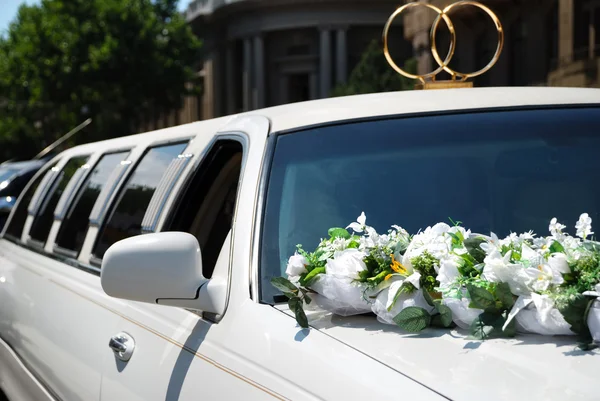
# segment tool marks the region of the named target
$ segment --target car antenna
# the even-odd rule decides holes
[[[71,137],[92,122],[92,118],[89,118],[72,130],[44,149],[37,155],[32,159],[41,159],[54,149]]]

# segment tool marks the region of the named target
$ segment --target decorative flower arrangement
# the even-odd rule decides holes
[[[469,330],[473,338],[513,337],[517,332],[547,335],[579,335],[583,347],[590,347],[593,341],[600,341],[600,257],[600,245],[588,238],[592,235],[591,218],[583,213],[576,225],[576,238],[564,233],[565,226],[552,219],[549,226],[550,236],[538,237],[532,231],[500,239],[493,233],[489,236],[475,234],[454,222],[452,226],[440,222],[411,237],[402,227],[394,226],[384,235],[366,224],[366,217],[363,212],[360,217],[346,228],[332,228],[312,253],[298,245],[296,253],[288,259],[286,277],[275,277],[271,283],[285,294],[300,326],[309,327],[303,304],[314,302],[322,308],[342,316],[357,314],[374,313],[380,322],[397,325],[407,332],[419,332],[430,326],[448,328],[456,326]]]

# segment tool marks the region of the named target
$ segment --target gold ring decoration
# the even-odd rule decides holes
[[[423,84],[426,78],[433,78],[442,71],[443,71],[445,66],[450,62],[454,54],[456,41],[456,35],[453,23],[448,16],[439,8],[428,3],[414,2],[400,7],[389,17],[384,28],[383,35],[383,40],[384,54],[389,64],[400,74],[411,79],[419,79]],[[438,13],[438,18],[443,18],[450,32],[451,38],[449,53],[443,63],[437,63],[441,65],[439,68],[427,74],[421,75],[417,75],[409,73],[398,66],[394,61],[389,52],[388,42],[389,30],[393,22],[401,13],[410,8],[418,7],[420,6],[424,6]]]
[[[388,19],[385,25],[383,33],[383,40],[384,54],[389,64],[395,71],[404,76],[411,79],[418,79],[422,85],[418,87],[425,88],[471,87],[472,83],[466,81],[470,78],[482,75],[488,71],[496,64],[500,57],[504,44],[504,31],[501,22],[494,12],[486,6],[476,1],[462,0],[445,7],[443,10],[428,3],[420,2],[419,1],[406,4],[398,8]],[[432,54],[439,67],[435,70],[426,74],[412,74],[400,68],[394,61],[389,52],[388,42],[389,30],[395,18],[407,9],[420,6],[426,7],[434,11],[438,14],[432,25],[430,36]],[[453,24],[448,14],[454,9],[463,6],[473,6],[482,10],[490,16],[496,27],[498,35],[498,44],[494,55],[488,65],[478,71],[470,73],[464,73],[453,70],[449,66],[456,49],[456,32]],[[446,58],[442,60],[439,54],[436,43],[436,36],[440,23],[442,18],[449,30],[450,36],[450,44]],[[452,77],[451,81],[436,81],[435,77],[442,71],[449,73]],[[427,78],[432,81],[427,83]]]

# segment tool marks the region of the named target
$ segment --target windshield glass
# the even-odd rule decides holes
[[[331,227],[345,227],[365,211],[368,225],[380,232],[386,232],[392,224],[398,224],[413,234],[438,222],[459,221],[474,232],[501,235],[532,230],[547,236],[549,220],[553,217],[572,228],[582,212],[586,212],[596,221],[600,216],[600,173],[597,156],[600,152],[600,108],[557,109],[484,112],[390,119],[326,126],[278,136],[268,184],[261,242],[260,272],[262,301],[271,303],[279,292],[269,284],[272,277],[285,275],[287,259],[295,252],[297,243],[307,250],[315,248]]]

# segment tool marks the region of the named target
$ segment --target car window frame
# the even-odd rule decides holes
[[[171,138],[159,140],[132,148],[128,160],[131,161],[131,165],[113,188],[106,200],[106,204],[104,210],[101,220],[96,226],[97,230],[93,239],[91,248],[89,254],[89,262],[87,265],[99,274],[102,263],[102,258],[99,258],[94,254],[107,224],[112,216],[115,207],[117,207],[123,196],[126,186],[149,151],[154,148],[163,147],[180,143],[188,143],[184,150],[189,148],[196,135],[188,135],[175,138]],[[89,235],[89,229],[92,225],[91,223],[88,228]],[[165,212],[163,207],[162,213]]]
[[[128,159],[133,149],[132,147],[118,147],[120,148],[108,149],[102,151],[96,152],[90,156],[89,161],[90,166],[88,170],[82,178],[78,186],[74,188],[71,194],[65,193],[62,196],[68,196],[71,198],[66,200],[65,209],[65,216],[60,220],[55,217],[53,221],[61,221],[52,240],[52,253],[62,257],[70,258],[77,261],[83,249],[83,243],[80,250],[76,252],[59,246],[57,241],[63,225],[68,215],[79,202],[83,194],[82,189],[87,183],[89,177],[105,156],[115,154],[129,152],[125,155],[124,160]],[[87,229],[85,231],[85,236],[87,236],[90,228],[89,217],[88,215]],[[110,174],[107,180],[104,184],[103,187],[110,183]],[[88,270],[91,266],[87,266]]]
[[[0,239],[5,239],[16,244],[25,246],[23,239],[27,227],[27,234],[28,234],[30,227],[28,228],[28,222],[30,215],[26,209],[26,217],[21,230],[21,236],[18,238],[7,233],[9,226],[12,222],[18,208],[21,206],[29,208],[29,203],[26,205],[22,204],[24,196],[31,188],[36,180],[40,178],[39,186],[43,179],[50,169],[63,165],[65,159],[61,154],[56,157],[51,159],[41,167],[38,170],[29,180],[21,192],[7,220],[3,229],[0,233]],[[33,200],[34,191],[31,201]]]
[[[34,239],[31,235],[32,230],[37,219],[40,218],[40,212],[38,209],[35,214],[28,217],[33,217],[27,235],[27,244],[32,247],[44,250],[51,242],[53,243],[55,239],[52,233],[52,228],[56,221],[55,216],[56,207],[60,204],[61,198],[68,195],[66,189],[78,170],[82,167],[90,162],[95,160],[95,152],[87,153],[83,152],[81,153],[73,154],[66,158],[66,162],[60,167],[59,172],[62,172],[69,162],[77,158],[87,157],[85,163],[78,168],[66,183],[65,188],[59,198],[55,207],[51,212],[51,221],[47,236],[44,241]],[[59,186],[63,177],[55,177],[53,182],[48,187],[40,196],[40,206],[50,201],[49,196],[53,197]],[[78,186],[73,190],[77,191],[81,185],[81,181]]]

